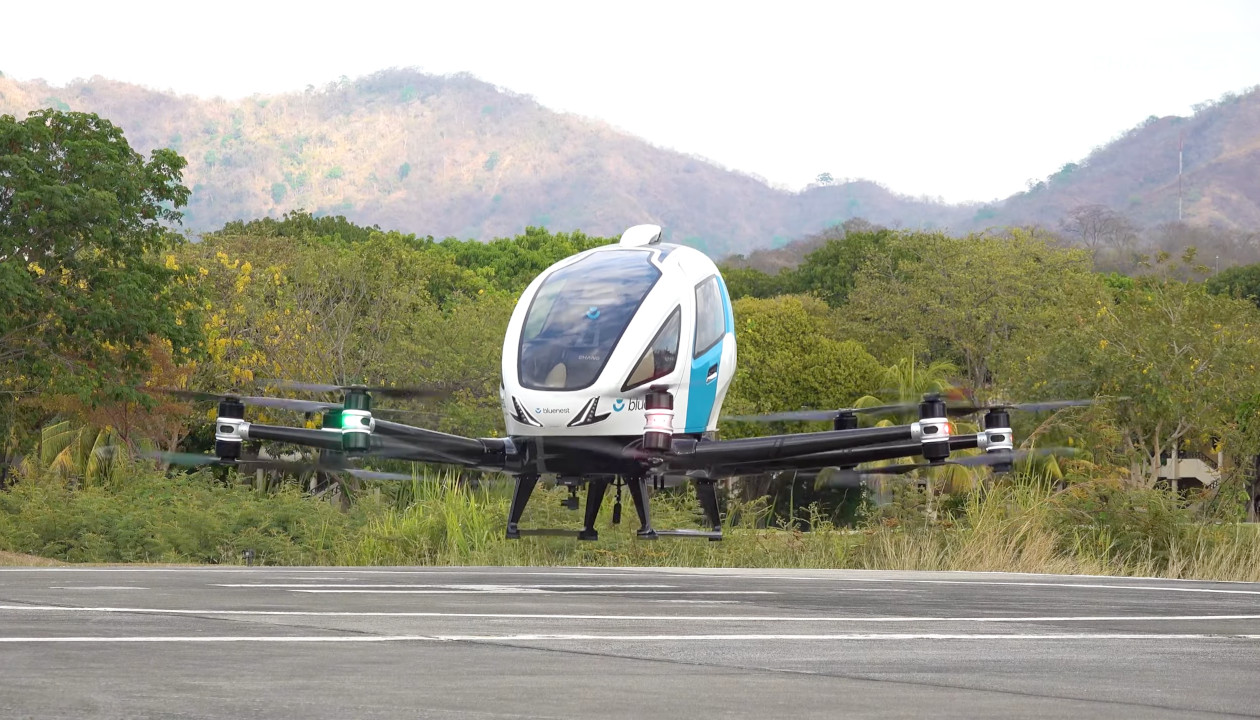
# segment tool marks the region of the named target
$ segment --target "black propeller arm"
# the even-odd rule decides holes
[[[410,433],[382,432],[382,424],[397,425],[377,420],[375,429],[380,436],[372,438],[369,454],[374,456],[434,463],[450,463],[481,467],[492,463],[493,455],[481,441],[415,428]],[[248,439],[283,442],[326,450],[342,451],[343,446],[340,432],[249,423],[243,425],[243,435]],[[434,436],[446,442],[434,442]]]
[[[743,462],[714,464],[714,476],[728,476],[793,469],[808,470],[834,466],[854,466],[861,463],[922,456],[923,444],[917,440],[910,440],[863,447],[854,447],[772,460],[758,460]],[[978,448],[981,434],[966,434],[949,437],[949,451]]]
[[[359,453],[379,457],[424,462],[454,464],[493,471],[504,469],[506,458],[515,453],[508,440],[494,438],[476,439],[453,435],[373,418],[367,436],[367,443]],[[234,460],[241,457],[241,443],[246,440],[260,440],[289,443],[323,450],[342,451],[346,449],[341,430],[299,428],[249,423],[238,417],[220,417],[216,422],[216,452],[224,460]]]
[[[244,425],[245,439],[254,439],[288,443],[327,450],[342,450],[341,434],[315,429],[275,426],[249,423]]]
[[[507,459],[515,452],[508,441],[498,438],[469,438],[384,420],[375,419],[374,433],[384,439],[391,440],[393,445],[405,452],[401,457],[439,463],[452,463],[487,470],[503,470]]]
[[[669,465],[681,468],[723,466],[740,463],[760,463],[769,462],[790,463],[796,458],[813,454],[839,452],[849,449],[900,441],[911,441],[914,436],[913,425],[836,430],[813,433],[783,435],[692,443],[675,440],[673,449],[663,457]],[[911,444],[917,449],[922,448],[919,440],[913,440]]]

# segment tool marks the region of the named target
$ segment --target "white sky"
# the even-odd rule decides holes
[[[293,91],[390,67],[416,67],[432,74],[466,71],[496,85],[532,96],[546,106],[597,118],[663,146],[703,156],[790,189],[800,188],[820,173],[879,181],[897,192],[961,201],[994,199],[1024,189],[1027,179],[1046,176],[1151,115],[1190,114],[1190,105],[1260,83],[1260,3],[1245,0],[993,2],[939,0],[935,2],[816,2],[555,1],[327,2],[35,2],[6,1],[0,16],[0,71],[19,79],[43,78],[55,84],[96,75],[184,93],[230,97]]]

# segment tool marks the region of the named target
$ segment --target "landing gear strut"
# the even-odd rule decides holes
[[[721,533],[721,524],[716,489],[716,481],[709,479],[695,479],[695,488],[698,500],[706,522],[714,533]],[[708,538],[712,541],[719,541],[721,536]]]
[[[584,520],[584,527],[578,534],[578,540],[584,540],[593,541],[598,539],[598,533],[594,527],[603,498],[609,483],[607,478],[591,479],[588,484],[587,501]]]
[[[625,486],[625,481],[619,477],[614,480],[613,485],[615,489],[615,500],[613,508],[612,521],[613,525],[620,525],[622,514],[622,490]]]
[[[636,534],[640,539],[656,539],[657,534],[651,525],[648,490],[643,476],[630,476],[625,481],[641,525]]]
[[[515,482],[515,487],[509,511],[506,535],[507,539],[519,539],[521,535],[519,527],[519,522],[525,507],[539,479],[538,475],[517,475]]]

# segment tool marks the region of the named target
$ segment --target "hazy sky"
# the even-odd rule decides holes
[[[464,71],[557,109],[595,117],[662,146],[697,154],[788,188],[799,189],[820,173],[877,180],[895,191],[956,201],[993,199],[1024,189],[1027,179],[1044,177],[1151,115],[1190,114],[1192,104],[1260,84],[1260,2],[1229,1],[888,2],[689,2],[685,1],[581,2],[447,0],[439,3],[327,2],[23,2],[0,0],[0,71],[19,79],[43,78],[56,84],[97,75],[190,94],[233,97],[293,91],[390,67],[415,67],[434,74]]]

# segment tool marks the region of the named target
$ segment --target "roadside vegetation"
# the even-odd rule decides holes
[[[502,537],[509,495],[502,479],[393,462],[376,468],[413,474],[412,483],[167,468],[145,457],[155,451],[207,452],[213,446],[212,407],[145,390],[256,391],[260,378],[443,386],[446,397],[397,405],[423,426],[473,436],[501,433],[497,375],[503,334],[515,300],[534,275],[560,258],[611,240],[537,228],[486,243],[420,237],[303,213],[233,223],[194,242],[171,231],[188,191],[179,184],[184,160],[168,149],[144,158],[129,150],[120,130],[96,116],[47,110],[22,121],[0,116],[0,256],[0,454],[0,550],[72,562],[242,563],[246,549],[260,562],[280,564],[622,564],[1014,570],[1260,580],[1252,484],[1260,442],[1260,312],[1254,267],[1212,274],[1192,247],[1133,258],[1133,274],[1100,273],[1095,251],[1043,230],[1015,228],[967,237],[849,224],[796,267],[774,274],[728,267],[741,357],[725,411],[742,414],[915,400],[924,392],[966,390],[979,401],[1098,398],[1097,406],[1012,418],[1023,448],[1068,448],[1002,477],[956,468],[885,480],[864,489],[830,489],[804,473],[745,477],[724,484],[723,505],[729,536],[721,543],[633,540],[633,523],[603,526],[597,543],[537,538],[509,543]],[[653,504],[659,528],[696,527],[695,504],[685,490],[668,490]],[[1209,459],[1220,479],[1174,486],[1159,471],[1171,454]],[[526,527],[577,526],[558,489],[531,502]],[[726,437],[817,428],[823,425],[722,423]],[[259,419],[315,425],[319,419],[273,411]],[[297,448],[254,444],[246,450],[280,456]]]
[[[725,539],[718,543],[664,538],[650,543],[634,539],[633,524],[611,525],[611,507],[603,508],[600,540],[591,544],[556,537],[507,541],[503,534],[509,499],[507,483],[469,485],[448,474],[417,477],[413,488],[385,485],[364,489],[347,510],[289,487],[262,493],[245,484],[225,482],[207,470],[172,477],[150,469],[128,467],[110,484],[74,487],[50,472],[27,476],[0,496],[0,546],[10,551],[70,562],[108,563],[135,562],[244,564],[249,550],[255,563],[290,565],[552,565],[830,568],[1039,572],[1260,581],[1260,527],[1223,520],[1238,513],[1240,508],[1187,503],[1158,490],[1138,491],[1119,481],[1090,481],[1057,488],[1043,476],[1023,474],[937,502],[935,513],[925,512],[926,494],[906,486],[891,505],[867,508],[856,525],[835,525],[818,504],[799,508],[796,519],[775,517],[764,499],[727,505]],[[694,498],[688,488],[657,493],[653,507],[658,527],[698,527]],[[574,525],[576,515],[560,507],[564,489],[539,490],[524,519],[537,526]]]

